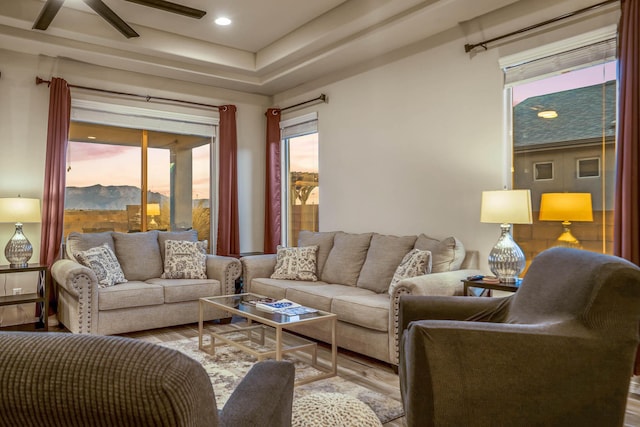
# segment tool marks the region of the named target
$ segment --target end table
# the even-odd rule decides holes
[[[30,293],[0,296],[0,307],[30,303],[34,303],[39,304],[40,310],[39,317],[35,325],[36,330],[48,331],[49,280],[48,269],[47,265],[33,264],[29,264],[25,267],[13,267],[5,265],[0,266],[0,274],[9,274],[29,272],[38,272],[38,280],[36,293]]]
[[[483,290],[475,296],[481,296],[486,293],[486,296],[492,296],[492,290],[497,290],[511,292],[516,292],[519,288],[521,280],[513,284],[501,283],[488,283],[481,280],[472,281],[468,280],[462,280],[463,284],[463,295],[468,297],[469,293],[469,288],[475,288]]]

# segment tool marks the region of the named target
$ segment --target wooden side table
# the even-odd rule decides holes
[[[509,284],[501,283],[497,284],[493,283],[488,283],[481,280],[472,281],[468,280],[462,280],[463,284],[463,295],[466,296],[469,294],[469,288],[474,288],[483,289],[483,291],[476,296],[480,296],[486,292],[486,296],[491,296],[491,290],[497,290],[511,292],[515,292],[518,290],[520,282],[513,284]]]
[[[28,293],[24,294],[0,296],[0,307],[30,303],[35,303],[40,305],[40,313],[39,318],[34,327],[39,330],[48,331],[48,316],[49,284],[48,269],[47,265],[31,264],[25,267],[11,267],[6,265],[0,266],[0,274],[11,274],[29,272],[38,272],[38,280],[36,293]]]

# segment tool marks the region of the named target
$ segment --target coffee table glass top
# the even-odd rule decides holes
[[[290,316],[278,313],[274,313],[259,309],[255,305],[251,305],[248,301],[253,301],[265,298],[264,296],[250,293],[202,298],[202,300],[206,300],[222,308],[227,308],[233,311],[238,311],[240,315],[247,313],[257,317],[281,324],[294,323],[309,319],[315,319],[336,316],[334,314],[318,310],[317,312],[300,315]]]

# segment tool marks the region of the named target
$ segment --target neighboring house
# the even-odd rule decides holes
[[[538,221],[541,194],[553,192],[587,192],[592,194],[593,222],[575,223],[570,227],[585,249],[602,251],[604,246],[606,252],[611,252],[613,233],[613,213],[615,174],[616,92],[616,81],[528,98],[515,106],[513,113],[514,177],[514,188],[531,188],[534,223],[530,225],[515,225],[513,234],[529,260],[542,250],[554,245],[562,230],[560,223]],[[557,111],[557,118],[547,119],[538,117],[539,111]]]

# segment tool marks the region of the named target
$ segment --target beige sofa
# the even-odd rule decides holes
[[[199,260],[205,264],[206,278],[161,278],[166,268],[164,251],[168,240],[194,242],[198,239],[196,231],[164,232],[156,230],[138,233],[105,232],[101,233],[70,233],[65,244],[65,258],[57,261],[52,265],[51,274],[57,286],[58,298],[58,320],[72,332],[107,335],[198,322],[198,298],[235,293],[235,282],[241,272],[240,262],[235,258],[201,254]],[[107,245],[115,256],[127,282],[108,286],[99,283],[97,274],[93,269],[79,263],[76,257],[81,252]],[[224,313],[208,310],[205,315],[207,320],[224,317]]]
[[[316,261],[316,271],[317,281],[272,278],[277,260],[277,255],[254,255],[241,258],[243,273],[244,291],[279,299],[285,298],[306,306],[338,314],[337,340],[338,346],[393,364],[398,365],[398,305],[400,295],[461,295],[463,290],[462,279],[478,273],[478,251],[466,251],[460,241],[454,237],[438,240],[422,234],[418,236],[393,236],[374,233],[317,232],[301,231],[297,247],[317,246]],[[389,287],[394,274],[405,255],[415,248],[431,251],[431,273],[404,279]],[[331,339],[327,327],[311,325],[298,325],[294,331],[327,342]]]

